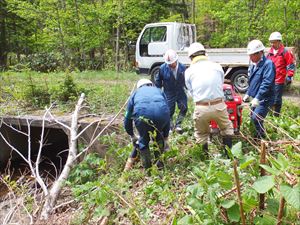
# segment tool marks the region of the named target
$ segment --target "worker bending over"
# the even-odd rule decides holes
[[[131,137],[132,142],[136,144],[137,138],[138,140],[138,147],[142,161],[143,167],[146,169],[150,168],[152,164],[151,159],[151,154],[149,148],[150,136],[159,147],[159,151],[154,152],[155,157],[157,160],[156,164],[160,169],[163,165],[162,162],[158,160],[159,156],[163,152],[164,148],[164,144],[167,140],[169,134],[170,124],[170,114],[169,109],[165,95],[161,91],[161,90],[153,86],[151,81],[147,79],[142,79],[137,82],[137,88],[134,93],[130,96],[124,120],[124,126],[126,131]],[[133,128],[133,121],[138,132],[139,138],[135,136]]]

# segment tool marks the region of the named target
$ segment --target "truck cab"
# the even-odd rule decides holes
[[[136,72],[139,74],[146,74],[151,75],[152,81],[158,72],[160,66],[164,63],[163,56],[168,49],[172,49],[176,51],[179,57],[179,61],[187,66],[190,66],[190,60],[187,52],[191,43],[196,42],[196,28],[194,24],[171,22],[160,23],[153,23],[145,25],[145,26],[140,34],[136,43],[136,51],[135,55],[136,61]],[[218,49],[206,49],[209,59],[215,62],[220,63],[223,68],[225,75],[225,79],[230,79],[236,90],[236,91],[242,93],[246,91],[248,87],[248,74],[249,58],[246,53],[246,49],[242,48],[220,48]]]
[[[183,51],[187,51],[190,44],[196,41],[196,32],[195,25],[191,24],[180,23],[172,22],[167,22],[165,23],[157,23],[147,24],[144,28],[140,34],[136,44],[136,63],[137,73],[154,75],[158,70],[160,65],[164,63],[163,56],[168,49],[172,49],[178,52],[179,57],[179,61],[184,64],[189,65],[190,61],[185,54],[179,54]]]

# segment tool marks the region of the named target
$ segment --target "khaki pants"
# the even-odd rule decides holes
[[[233,130],[233,125],[231,121],[229,120],[228,115],[226,103],[222,102],[221,103],[214,105],[209,105],[205,106],[201,105],[197,105],[195,106],[194,115],[193,115],[195,131],[194,135],[196,139],[196,143],[202,144],[207,143],[210,133],[210,121],[212,120],[216,121],[220,129],[220,132],[222,136],[229,136],[233,135],[234,131]]]

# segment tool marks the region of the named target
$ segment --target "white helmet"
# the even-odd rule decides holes
[[[282,35],[278,32],[275,32],[271,33],[271,34],[269,38],[269,41],[273,41],[280,40],[281,42],[282,38]]]
[[[167,50],[164,56],[165,63],[170,64],[172,64],[178,60],[178,57],[177,53],[172,49],[168,49],[170,50]]]
[[[194,42],[196,43],[192,43],[189,48],[188,51],[188,56],[190,57],[194,54],[201,51],[205,51],[205,50],[204,46],[200,43],[198,42]]]
[[[264,50],[265,48],[263,44],[260,40],[253,40],[251,41],[250,41],[247,47],[247,54],[250,55]]]
[[[142,78],[144,79],[140,79],[137,83],[137,88],[139,88],[145,85],[151,84],[152,86],[152,82],[148,79]]]

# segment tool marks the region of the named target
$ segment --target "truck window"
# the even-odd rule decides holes
[[[194,31],[191,27],[190,25],[182,25],[179,30],[179,34],[177,38],[177,48],[181,50],[185,50],[184,49],[189,47],[192,42],[193,44],[194,35]]]
[[[148,44],[152,42],[164,42],[166,41],[166,37],[167,27],[165,26],[162,26],[158,27],[150,27],[145,30],[141,38],[140,45],[140,55],[143,56],[149,56],[148,49]]]

